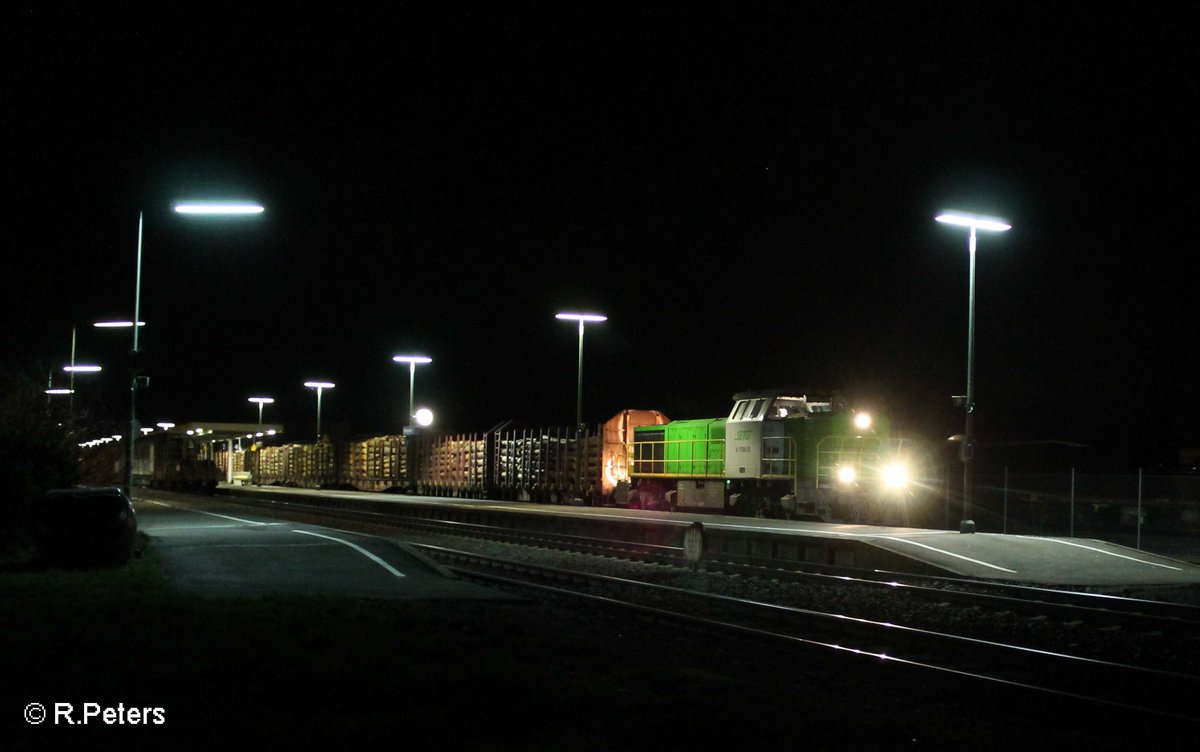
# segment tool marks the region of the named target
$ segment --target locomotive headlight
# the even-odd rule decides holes
[[[905,464],[897,462],[893,462],[886,465],[883,470],[883,479],[886,486],[893,489],[898,489],[907,486],[909,479],[909,471]]]
[[[861,411],[854,416],[854,424],[857,429],[864,431],[871,427],[872,421],[870,414]]]
[[[851,466],[843,466],[838,469],[837,474],[838,480],[843,484],[848,485],[855,482],[857,475],[855,468]]]

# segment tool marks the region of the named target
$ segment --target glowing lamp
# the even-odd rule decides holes
[[[251,202],[180,202],[175,204],[174,209],[177,213],[192,215],[251,215],[264,213],[264,206]]]

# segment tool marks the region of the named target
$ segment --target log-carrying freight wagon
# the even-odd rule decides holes
[[[578,500],[591,504],[614,499],[619,485],[628,481],[628,444],[637,425],[660,425],[668,421],[661,412],[650,410],[623,410],[604,424],[578,432],[563,426],[533,426],[504,422],[483,433],[449,434],[420,432],[378,437],[342,444],[324,442],[266,447],[246,456],[247,467],[257,483],[307,488],[354,488],[359,490],[409,492],[423,495],[562,503]],[[216,459],[222,468],[229,459],[220,451]]]

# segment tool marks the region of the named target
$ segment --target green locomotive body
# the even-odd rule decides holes
[[[851,410],[842,398],[773,390],[737,394],[727,418],[678,421],[636,428],[630,448],[630,505],[635,507],[727,512],[755,516],[775,516],[795,519],[863,521],[875,503],[886,497],[904,493],[909,473],[902,441],[892,438],[888,420]]]

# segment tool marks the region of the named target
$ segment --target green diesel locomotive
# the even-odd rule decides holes
[[[662,425],[638,426],[629,448],[629,488],[624,502],[636,508],[708,511],[796,519],[863,522],[870,520],[879,502],[905,494],[910,481],[909,461],[903,441],[891,437],[887,419],[852,410],[839,395],[819,396],[780,390],[739,393],[727,418],[673,421]]]

